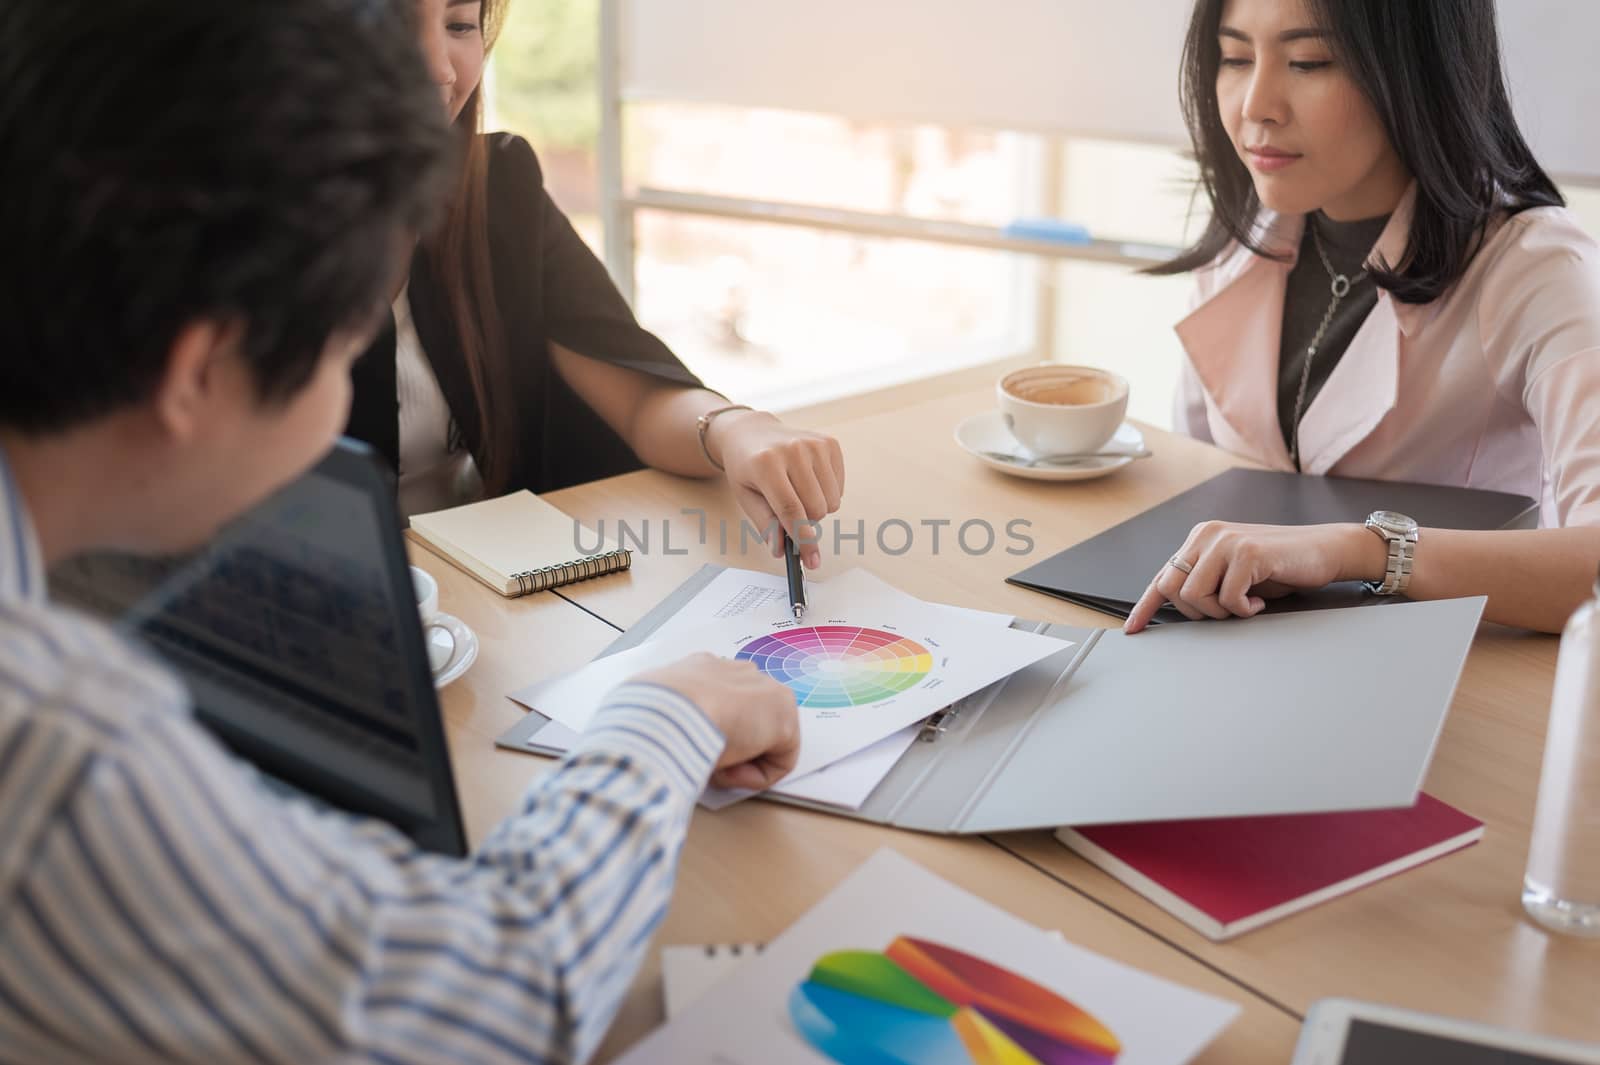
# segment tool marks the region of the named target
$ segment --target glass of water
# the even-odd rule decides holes
[[[1522,896],[1524,908],[1538,923],[1558,932],[1600,938],[1600,585],[1597,581],[1596,594],[1574,614],[1562,636],[1531,842]]]

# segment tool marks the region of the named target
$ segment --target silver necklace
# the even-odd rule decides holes
[[[1290,456],[1296,470],[1300,469],[1299,446],[1299,430],[1305,402],[1311,367],[1321,342],[1341,302],[1349,293],[1353,285],[1359,284],[1367,278],[1368,272],[1365,266],[1352,278],[1336,271],[1324,248],[1314,219],[1308,216],[1307,225],[1311,227],[1314,246],[1331,282],[1331,300],[1318,328],[1309,344],[1303,365],[1292,420],[1293,429]]]

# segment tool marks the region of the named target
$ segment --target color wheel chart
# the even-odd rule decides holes
[[[914,687],[933,671],[933,654],[920,643],[892,632],[855,626],[825,625],[784,630],[752,639],[742,646],[734,658],[751,661],[763,671],[793,689],[800,708],[839,709],[879,702]]]
[[[900,936],[883,952],[850,950],[830,953],[817,960],[809,977],[792,991],[788,1008],[794,1024],[813,1047],[841,1065],[1109,1065],[1122,1050],[1119,1039],[1092,1015],[1038,984],[974,956],[934,942]]]

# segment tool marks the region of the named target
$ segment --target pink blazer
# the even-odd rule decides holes
[[[1519,493],[1541,500],[1542,525],[1600,525],[1600,249],[1566,209],[1537,208],[1505,219],[1496,226],[1462,278],[1441,298],[1425,306],[1400,303],[1385,291],[1303,417],[1300,436],[1304,472],[1474,487]],[[1292,469],[1277,417],[1278,354],[1287,278],[1305,224],[1303,216],[1266,213],[1258,224],[1268,246],[1292,257],[1278,263],[1235,246],[1198,273],[1195,309],[1175,327],[1187,353],[1174,418],[1178,429],[1278,470]],[[1401,261],[1416,191],[1411,188],[1373,249],[1389,263]]]

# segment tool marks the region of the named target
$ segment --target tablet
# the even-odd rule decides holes
[[[1292,1065],[1600,1065],[1600,1044],[1563,1040],[1403,1009],[1343,999],[1325,999],[1315,1003],[1306,1018]]]

